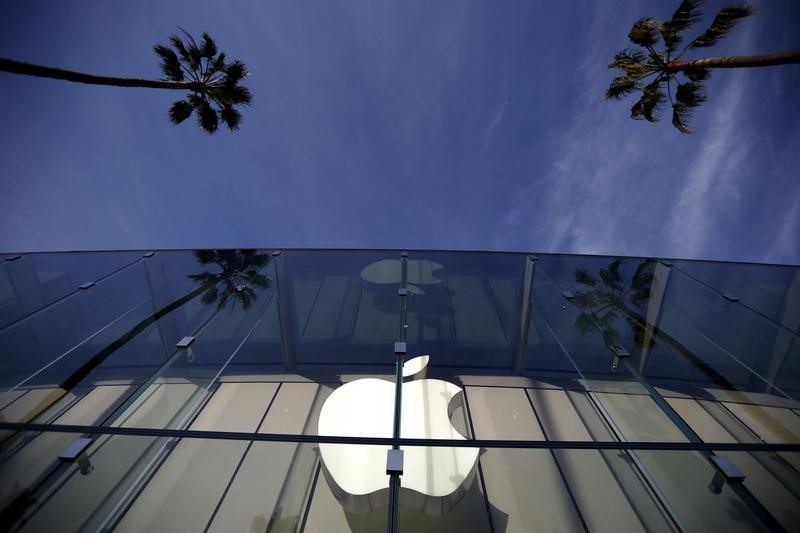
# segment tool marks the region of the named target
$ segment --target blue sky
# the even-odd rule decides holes
[[[0,73],[0,191],[0,249],[10,251],[192,247],[351,247],[472,249],[625,254],[800,264],[800,66],[716,72],[708,84],[709,100],[695,115],[693,135],[680,135],[666,120],[656,125],[630,120],[628,110],[636,99],[606,103],[601,96],[614,74],[605,68],[615,52],[626,46],[630,25],[641,16],[669,17],[678,2],[390,1],[289,0],[277,1],[74,2],[30,0],[0,6],[0,56],[108,75],[160,77],[153,46],[181,27],[196,34],[207,30],[227,54],[248,64],[255,100],[239,132],[208,136],[192,123],[172,127],[165,114],[180,92],[98,87]],[[759,11],[710,53],[719,54],[800,49],[800,4],[795,0],[762,0]],[[705,26],[723,2],[708,2]]]

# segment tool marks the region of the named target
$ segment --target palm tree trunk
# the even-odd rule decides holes
[[[122,87],[133,87],[167,89],[184,90],[200,90],[203,86],[198,82],[179,82],[163,80],[101,76],[22,62],[5,58],[0,58],[0,71],[32,76],[64,80],[72,82],[99,85]]]
[[[82,381],[93,370],[101,364],[110,356],[162,317],[186,304],[216,283],[206,283],[160,309],[135,325],[129,330],[99,351],[61,382],[60,388],[66,391],[70,390]]]
[[[725,56],[683,61],[672,61],[666,64],[666,71],[671,72],[688,71],[701,69],[722,68],[744,68],[769,66],[800,63],[800,51],[789,51],[767,54],[748,56]]]

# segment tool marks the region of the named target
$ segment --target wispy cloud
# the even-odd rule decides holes
[[[508,210],[498,226],[495,244],[498,248],[533,248],[545,251],[576,251],[586,253],[607,253],[624,248],[630,249],[630,243],[621,227],[628,223],[630,213],[640,209],[635,203],[639,195],[636,189],[643,179],[639,176],[631,176],[631,163],[644,158],[653,163],[660,157],[651,150],[652,136],[631,135],[628,115],[620,106],[604,103],[601,96],[609,78],[604,66],[608,61],[606,45],[610,40],[610,35],[619,33],[618,20],[609,10],[599,9],[593,20],[581,62],[576,69],[578,83],[584,88],[578,95],[573,108],[564,111],[571,119],[551,133],[549,157],[539,163],[542,167],[542,177],[533,176],[530,182],[520,186],[513,192]]]
[[[551,132],[547,156],[538,160],[529,182],[516,186],[509,198],[507,211],[497,227],[495,247],[546,251],[709,258],[732,258],[771,261],[798,256],[797,234],[800,212],[796,200],[788,212],[783,211],[790,200],[773,201],[775,213],[757,206],[765,200],[780,196],[780,186],[787,195],[797,194],[797,186],[773,182],[762,198],[745,196],[759,190],[759,167],[768,157],[759,147],[762,140],[774,138],[780,147],[792,141],[780,135],[762,115],[747,112],[755,105],[764,106],[764,96],[752,71],[730,71],[715,75],[707,104],[699,110],[693,135],[679,135],[668,122],[668,115],[660,125],[629,120],[626,110],[633,102],[603,102],[600,97],[611,76],[603,67],[611,56],[608,46],[620,32],[618,17],[609,17],[601,9],[589,33],[577,83],[583,88],[572,107],[564,114],[573,118]],[[751,25],[737,33],[736,47],[743,50],[752,49],[759,25]],[[775,164],[775,172],[785,172],[792,158]],[[776,235],[772,243],[762,235]]]
[[[499,107],[495,115],[486,128],[483,138],[483,149],[485,150],[489,143],[495,131],[503,119],[509,104],[509,100],[504,100]]]
[[[719,216],[722,211],[730,211],[740,197],[737,186],[744,176],[737,170],[751,151],[755,140],[740,123],[738,110],[742,105],[746,88],[746,73],[738,72],[728,77],[723,94],[715,96],[719,102],[711,120],[711,130],[713,134],[705,137],[697,154],[690,164],[686,176],[680,184],[680,191],[669,221],[668,237],[673,248],[681,251],[681,256],[700,257],[708,250],[719,230]]]

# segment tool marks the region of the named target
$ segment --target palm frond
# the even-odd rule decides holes
[[[194,38],[185,30],[179,27],[180,31],[186,36],[186,42],[183,46],[186,51],[187,55],[184,59],[193,71],[199,70],[203,56],[200,48]],[[176,39],[180,40],[177,36]]]
[[[207,101],[203,101],[201,105],[197,107],[197,117],[198,123],[203,130],[212,135],[218,128],[218,117],[216,112]]]
[[[192,113],[195,107],[189,102],[184,100],[180,100],[173,103],[169,110],[170,121],[174,124],[179,124],[188,118]]]
[[[196,250],[194,253],[196,260],[202,264],[208,264],[214,262],[216,255],[214,250],[209,250]]]
[[[227,66],[225,70],[226,74],[226,83],[234,85],[243,79],[248,73],[246,66],[241,61],[235,60]]]
[[[627,75],[623,75],[614,79],[609,87],[606,91],[605,96],[606,99],[616,99],[618,100],[628,95],[640,87],[640,86],[637,80]]]
[[[629,39],[635,44],[646,47],[655,45],[659,38],[660,23],[655,18],[651,17],[644,17],[635,23],[629,33]]]
[[[608,66],[609,69],[614,69],[624,71],[627,75],[637,77],[643,76],[653,69],[652,65],[648,64],[646,55],[639,50],[627,48],[616,53],[612,61]]]
[[[690,133],[688,125],[693,113],[694,108],[700,106],[707,98],[704,88],[699,82],[688,82],[683,84],[679,84],[676,91],[676,101],[673,105],[673,113],[672,122],[675,127],[683,133]]]
[[[707,100],[707,96],[704,87],[698,82],[688,82],[683,84],[679,84],[676,91],[676,99],[679,103],[689,107],[697,107]]]
[[[229,90],[224,90],[224,100],[236,105],[243,104],[250,104],[252,101],[252,92],[246,87],[237,85]]]
[[[217,47],[215,43],[208,33],[204,32],[201,37],[202,44],[201,48],[201,52],[202,56],[208,59],[212,59],[217,53]]]
[[[262,274],[257,274],[252,275],[249,279],[249,283],[254,286],[265,289],[270,287],[271,281],[268,277]]]
[[[631,109],[631,118],[638,120],[644,119],[650,122],[657,122],[660,118],[657,114],[666,97],[660,86],[662,79],[658,79],[643,89],[643,94],[639,101],[634,104]]]
[[[673,106],[673,110],[672,123],[676,129],[685,134],[691,133],[691,131],[688,127],[688,123],[692,115],[692,109],[687,105],[680,103],[675,103]]]
[[[172,45],[177,51],[183,61],[187,63],[191,62],[191,57],[189,53],[182,40],[176,35],[170,35],[169,40]]]
[[[225,62],[226,56],[224,52],[216,56],[211,62],[209,66],[209,73],[221,73],[225,71],[227,67]]]
[[[574,276],[576,281],[577,282],[584,285],[593,286],[596,284],[596,280],[592,274],[588,272],[588,270],[580,268],[576,268]]]
[[[671,19],[665,22],[661,27],[661,34],[668,51],[672,52],[681,41],[681,36],[680,34],[692,28],[697,21],[701,18],[702,14],[700,10],[701,0],[683,0],[674,13]]]
[[[696,48],[709,47],[714,45],[731,31],[741,19],[746,18],[755,12],[754,8],[747,4],[742,4],[726,7],[719,11],[709,28],[701,35],[692,42],[691,47]]]
[[[593,332],[596,326],[590,315],[587,313],[582,313],[576,317],[574,325],[579,332],[584,335]]]
[[[604,284],[608,287],[614,289],[621,290],[622,277],[621,276],[619,270],[622,264],[622,260],[616,259],[610,263],[607,267],[600,269],[599,274]]]
[[[238,130],[242,117],[241,113],[240,113],[235,109],[231,106],[226,105],[221,108],[220,113],[220,117],[227,127],[232,131]]]
[[[684,75],[690,80],[694,82],[700,82],[705,81],[709,79],[711,75],[710,69],[691,69],[684,71]]]
[[[622,70],[627,72],[628,68],[632,65],[640,64],[646,62],[646,56],[641,50],[630,48],[626,48],[616,53],[612,61],[608,66],[609,69],[615,69]]]
[[[160,44],[158,44],[153,47],[155,52],[161,59],[160,67],[165,76],[172,81],[184,81],[184,76],[183,71],[181,67],[180,62],[175,51],[168,47]]]

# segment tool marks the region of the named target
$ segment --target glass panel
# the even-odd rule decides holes
[[[798,522],[797,510],[800,506],[800,462],[796,453],[740,452],[725,452],[724,455],[731,459],[746,476],[744,484],[761,504],[788,530],[794,529]],[[759,421],[767,421],[758,413],[769,414],[762,408],[755,409],[751,406],[733,405],[706,400],[696,400],[689,398],[667,398],[670,403],[690,425],[703,441],[725,443],[741,442],[780,441],[780,435],[785,435],[785,427],[789,421],[797,431],[797,424],[791,418],[776,426]],[[774,413],[775,408],[769,408],[772,420],[783,418],[782,413]],[[754,429],[743,424],[746,419],[762,432],[757,434]],[[798,442],[795,435],[789,441]],[[795,417],[799,423],[800,417]]]
[[[470,369],[501,369],[505,374],[511,366],[513,349],[518,327],[523,277],[526,256],[521,254],[499,254],[456,252],[411,252],[408,261],[408,349],[415,354],[429,354],[431,368],[454,366]]]
[[[716,385],[741,391],[764,393],[800,398],[797,378],[800,367],[800,351],[795,334],[765,319],[741,304],[729,301],[715,291],[693,280],[679,271],[673,271],[670,275],[658,326],[665,336],[669,336],[674,342],[700,359],[715,375]]]
[[[594,378],[588,389],[609,391],[610,383],[622,379],[628,382],[618,392],[647,393],[633,381],[660,386],[661,390],[701,397],[713,395],[736,402],[797,407],[797,403],[787,399],[783,387],[790,392],[799,375],[792,367],[798,347],[789,337],[793,335],[741,306],[727,307],[721,303],[722,297],[661,263],[651,260],[573,257],[546,258],[538,264],[534,285],[546,318],[570,357],[585,376]],[[624,359],[615,359],[613,345],[622,347],[631,357]],[[621,369],[613,369],[615,361]]]
[[[2,461],[0,461],[0,508],[6,509],[25,499],[26,494],[37,485],[37,481],[44,479],[45,475],[57,465],[56,456],[75,439],[75,435],[63,433],[17,433],[12,436],[9,431],[2,445]],[[95,387],[56,416],[52,423],[71,425],[93,425],[101,422],[124,398],[130,387],[123,385],[108,385]]]
[[[786,321],[798,303],[787,278],[740,276],[739,303],[722,296],[723,289],[685,270],[650,259],[545,255],[529,264],[525,254],[461,252],[410,252],[408,259],[408,357],[403,389],[401,434],[406,437],[503,440],[523,442],[596,441],[800,443],[800,343]],[[291,434],[389,436],[392,428],[395,357],[391,346],[399,338],[401,254],[391,251],[319,251],[203,250],[159,253],[101,275],[92,288],[68,293],[0,330],[0,352],[7,363],[0,372],[0,421]],[[0,529],[36,530],[57,522],[66,531],[82,529],[258,530],[369,531],[385,529],[387,512],[386,446],[109,436],[95,436],[86,453],[94,470],[56,459],[77,435],[0,430]],[[625,530],[659,531],[758,528],[753,501],[758,502],[787,529],[797,529],[799,453],[725,453],[746,475],[744,485],[754,500],[732,485],[709,491],[714,472],[706,452],[498,448],[482,449],[467,447],[407,447],[399,521],[406,531]],[[753,295],[779,286],[785,289],[775,301]],[[188,346],[175,346],[185,335],[195,338]]]
[[[388,374],[394,365],[393,344],[399,333],[398,297],[397,290],[400,286],[400,252],[336,251],[286,251],[279,259],[285,261],[287,297],[292,319],[291,327],[294,335],[294,347],[297,366],[304,369],[308,365],[336,365],[340,370],[344,365],[363,364],[386,366]]]
[[[446,507],[431,505],[426,509],[415,509],[411,495],[405,503],[401,492],[400,531],[438,531],[445,532],[478,531],[526,532],[531,531],[677,531],[675,523],[648,486],[640,481],[634,486],[627,481],[640,478],[637,467],[625,453],[588,450],[561,450],[556,454],[546,450],[488,448],[482,451],[474,476],[465,481],[459,490],[442,499],[450,500]],[[426,473],[429,477],[448,476],[449,465],[442,462]],[[407,458],[404,477],[417,466]],[[407,456],[414,447],[403,447]],[[427,495],[428,502],[437,498]],[[707,482],[700,487],[706,491]]]
[[[336,473],[332,475],[323,467],[318,468],[315,478],[303,531],[307,533],[327,533],[331,531],[374,532],[387,530],[388,477],[385,472],[385,452],[388,447],[360,446],[348,446],[346,448],[353,449],[354,467],[370,473],[368,477],[361,477],[362,483],[377,487],[376,491],[365,490],[362,494],[353,495],[341,490],[337,479],[342,477]],[[376,450],[365,455],[370,458],[382,453],[384,461],[376,465],[371,469],[364,469],[364,463],[358,460],[357,456],[365,450]]]
[[[101,281],[89,289],[80,291],[62,300],[39,313],[34,314],[0,331],[0,344],[4,357],[4,363],[0,377],[0,386],[4,391],[24,384],[31,385],[57,383],[59,378],[75,370],[92,355],[131,328],[139,316],[151,312],[152,306],[143,262],[139,262]]]
[[[108,422],[124,419],[131,411],[140,413],[142,409],[160,410],[162,403],[139,400],[153,394],[167,393],[184,399],[179,414],[168,419],[156,416],[152,419],[169,424],[161,427],[184,428],[222,373],[235,358],[268,314],[275,294],[270,281],[274,279],[274,270],[268,253],[253,251],[212,251],[196,252],[197,258],[204,264],[218,267],[222,272],[210,271],[192,275],[202,282],[194,297],[202,294],[201,301],[213,310],[203,324],[195,331],[188,332],[195,338],[188,346],[175,349],[166,362],[152,375]]]
[[[142,259],[142,252],[119,252],[35,253],[7,257],[13,259],[0,262],[0,329],[30,314],[40,310],[58,300],[77,291],[79,285],[89,282],[97,282],[116,271]]]
[[[585,522],[590,531],[671,531],[672,521],[658,499],[650,490],[627,452],[608,450],[567,450],[552,451]],[[561,391],[549,389],[528,389],[530,396],[549,440],[596,441],[610,441],[615,440],[607,425],[589,394],[581,391]]]
[[[117,526],[117,531],[140,531],[146,529],[160,529],[194,531],[202,530],[209,521],[240,461],[248,448],[247,441],[208,441],[196,439],[186,439],[176,446]],[[256,383],[232,384],[226,383],[219,387],[195,421],[191,424],[190,429],[246,432],[254,432],[258,427],[277,389],[277,385]],[[182,488],[178,491],[174,490],[175,485]]]
[[[274,272],[268,252],[234,250],[230,251],[161,252],[115,274],[91,288],[82,307],[61,308],[77,302],[80,295],[63,300],[42,313],[19,323],[6,331],[14,332],[58,312],[66,319],[84,312],[99,322],[85,328],[100,327],[100,332],[70,349],[23,380],[0,411],[0,416],[9,421],[47,421],[45,413],[99,384],[120,383],[135,385],[121,410],[104,423],[111,423],[140,396],[144,398],[156,390],[158,396],[172,390],[186,391],[194,388],[199,392],[185,405],[187,412],[191,411],[218,374],[238,354],[237,350],[258,325],[276,327]],[[143,298],[142,303],[106,325],[100,325],[115,308],[132,298]],[[20,345],[36,351],[41,360],[42,346],[30,342],[34,332],[27,328],[14,337]],[[186,335],[197,336],[188,349],[176,351],[175,342]],[[159,409],[157,402],[144,402],[148,406]],[[263,362],[250,354],[250,363]],[[20,391],[26,394],[16,399]],[[31,369],[31,361],[24,362]]]
[[[268,525],[275,531],[295,531],[302,517],[301,512],[315,473],[317,461],[316,445],[304,444],[261,442],[253,442],[237,468],[236,475],[230,484],[225,497],[217,509],[210,523],[209,531],[245,531],[251,529],[266,530]],[[258,430],[259,433],[303,433],[313,405],[311,392],[319,387],[313,384],[284,383],[280,388]],[[269,475],[263,470],[266,464],[271,465]]]
[[[795,332],[800,333],[800,268],[790,266],[694,261],[675,261],[675,267],[698,282],[707,286],[722,294],[727,294],[740,298],[742,303],[771,320]]]

